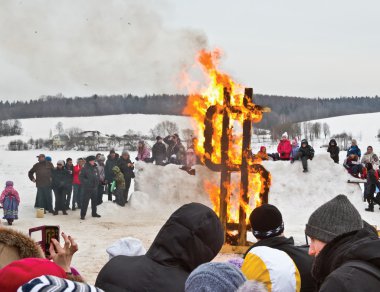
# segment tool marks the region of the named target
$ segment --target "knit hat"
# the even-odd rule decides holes
[[[352,145],[357,145],[357,140],[356,139],[352,139]]]
[[[144,255],[146,254],[146,250],[143,246],[141,241],[138,239],[130,237],[125,237],[127,238],[122,238],[115,242],[109,247],[107,249],[107,253],[109,254],[109,258],[111,259],[116,256],[120,255],[131,256],[137,256]]]
[[[226,292],[235,291],[247,280],[240,270],[231,264],[225,263],[210,262],[201,265],[192,272],[188,278],[185,284],[185,291],[190,292],[194,291],[195,292],[203,291],[208,292]]]
[[[57,166],[59,164],[63,166],[65,165],[65,164],[64,160],[58,160],[57,162]]]
[[[266,147],[265,146],[261,146],[260,148],[260,152],[266,152]]]
[[[92,155],[91,155],[86,158],[86,162],[95,161],[96,159],[96,157]]]
[[[53,161],[51,160],[53,159],[49,156],[46,156],[45,160],[49,162]]]
[[[266,292],[268,291],[266,287],[262,282],[253,280],[248,280],[250,281],[246,281],[237,291],[238,292]]]
[[[6,266],[0,270],[0,291],[10,291],[8,292],[16,291],[21,286],[33,279],[45,275],[49,275],[56,276],[62,278],[66,278],[66,274],[64,270],[59,266],[53,262],[46,259],[36,258],[25,258],[25,259],[14,261]]]
[[[97,160],[102,161],[104,162],[106,159],[104,155],[100,155],[99,159]]]
[[[282,135],[283,138],[284,136],[287,140],[288,136],[288,133],[286,132],[285,131]]]
[[[162,137],[161,136],[157,136],[156,138],[157,142],[158,140],[162,140]]]
[[[284,229],[284,224],[281,212],[273,205],[269,204],[265,204],[259,207],[258,207],[253,210],[250,216],[250,222],[252,230],[253,235],[258,239],[263,239],[277,236],[283,233]]]
[[[359,213],[345,195],[339,195],[321,206],[312,213],[306,226],[305,232],[307,236],[317,239],[325,243],[328,243],[338,236],[353,231],[363,229],[363,222]]]
[[[124,149],[122,152],[122,156],[128,154],[129,156],[129,154],[128,150]]]
[[[35,278],[18,288],[17,292],[47,291],[46,292],[72,291],[95,292],[99,292],[104,291],[91,285],[84,283],[76,282],[61,278],[53,276],[40,276],[42,277]]]
[[[14,185],[13,181],[6,181],[6,187],[11,186],[13,186]]]

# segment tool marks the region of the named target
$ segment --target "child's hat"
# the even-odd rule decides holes
[[[6,187],[11,186],[13,186],[14,185],[13,181],[6,181]]]

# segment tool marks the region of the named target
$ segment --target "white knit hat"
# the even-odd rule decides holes
[[[120,255],[131,256],[138,256],[143,255],[146,253],[146,249],[143,247],[142,242],[138,239],[131,237],[124,237],[126,238],[122,238],[115,242],[109,247],[106,250],[109,255],[110,259],[111,259],[116,256]]]

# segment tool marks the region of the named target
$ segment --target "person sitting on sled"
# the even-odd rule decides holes
[[[7,220],[9,225],[12,225],[13,221],[18,219],[18,207],[20,202],[20,198],[18,193],[13,187],[13,182],[11,181],[6,181],[6,186],[0,197],[0,203],[1,203],[3,207],[4,215],[3,219]]]
[[[344,166],[352,176],[357,177],[357,178],[362,175],[363,170],[363,166],[360,162],[359,157],[355,154],[350,154],[345,160],[343,166],[344,164]]]

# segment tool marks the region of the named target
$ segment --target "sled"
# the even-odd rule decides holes
[[[358,179],[354,180],[356,179],[350,180],[350,179],[346,182],[348,183],[359,184],[363,184],[367,181]]]

